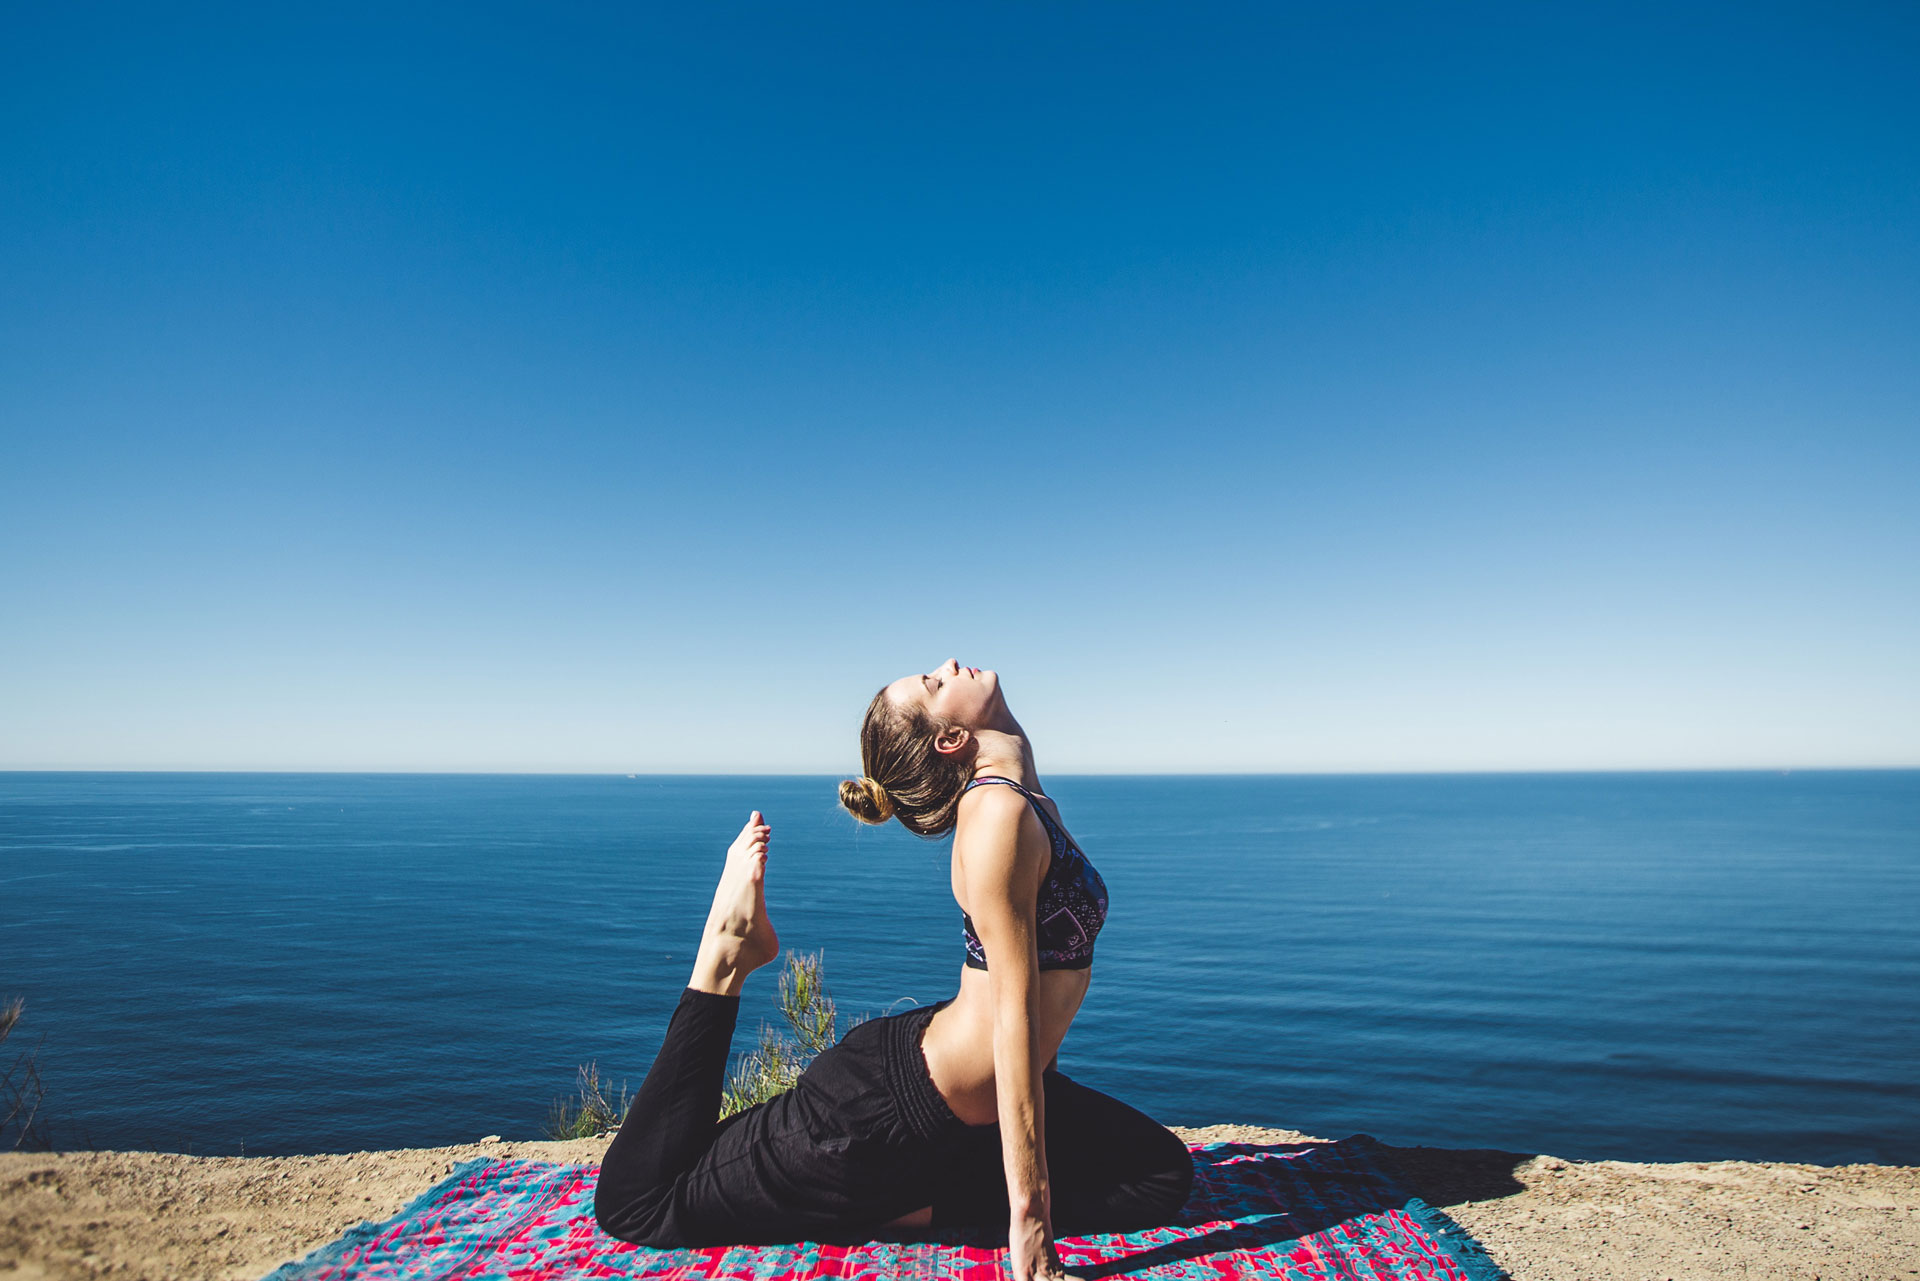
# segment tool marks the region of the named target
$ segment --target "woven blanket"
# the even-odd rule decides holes
[[[997,1281],[1005,1275],[1005,1248],[982,1233],[837,1244],[817,1243],[662,1250],[620,1243],[598,1230],[591,1213],[597,1167],[484,1159],[467,1162],[389,1221],[365,1225],[272,1274],[265,1281],[469,1281],[482,1278],[540,1281],[647,1278],[677,1281],[799,1281],[816,1278],[923,1278],[929,1281]],[[1212,1144],[1194,1148],[1195,1192],[1175,1225],[1143,1231],[1064,1238],[1057,1243],[1068,1270],[1090,1281],[1249,1278],[1322,1281],[1502,1281],[1504,1274],[1455,1222],[1401,1189],[1375,1158],[1377,1144],[1363,1136],[1333,1144],[1264,1146]]]

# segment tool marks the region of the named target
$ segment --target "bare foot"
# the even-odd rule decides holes
[[[757,809],[729,848],[689,983],[693,989],[723,995],[738,995],[748,973],[772,961],[778,953],[778,938],[767,914],[764,895],[764,879],[770,829]]]

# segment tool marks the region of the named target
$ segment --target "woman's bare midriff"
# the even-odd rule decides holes
[[[932,1082],[955,1115],[967,1125],[990,1125],[998,1119],[995,1087],[993,1009],[988,972],[963,967],[959,993],[951,1003],[935,1013],[926,1030],[922,1048]],[[1089,987],[1090,969],[1039,971],[1033,1027],[1038,1062],[1045,1064],[1055,1057]]]

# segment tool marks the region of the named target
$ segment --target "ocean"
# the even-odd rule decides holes
[[[1640,1160],[1737,1159],[1920,1164],[1920,771],[1419,776],[1047,777],[1046,784],[1113,896],[1088,999],[1061,1055],[1062,1070],[1174,1124],[1246,1122],[1411,1143]],[[753,807],[774,821],[769,903],[785,947],[819,952],[843,1014],[881,1013],[952,994],[961,958],[959,914],[948,889],[949,844],[859,826],[836,808],[833,777],[0,774],[0,995],[27,1001],[0,1065],[37,1044],[55,1145],[226,1154],[325,1152],[534,1137],[583,1062],[638,1085],[684,981],[724,848]],[[750,981],[737,1050],[774,1014],[771,975]]]

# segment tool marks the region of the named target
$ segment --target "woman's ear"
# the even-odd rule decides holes
[[[962,726],[955,726],[941,732],[934,741],[935,750],[943,755],[950,755],[961,750],[971,741],[971,731]]]

